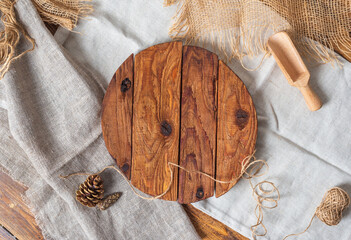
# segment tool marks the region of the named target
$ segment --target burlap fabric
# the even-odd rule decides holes
[[[17,19],[16,12],[14,6],[17,0],[0,0],[0,8],[1,20],[3,27],[0,32],[0,78],[1,80],[8,70],[12,62],[24,55],[26,53],[35,49],[35,40],[29,36],[26,30]],[[87,4],[87,1],[81,0],[32,0],[33,3],[43,20],[46,22],[59,25],[71,31],[76,25],[79,18],[83,18],[92,12],[93,9],[91,5]],[[19,43],[21,36],[31,43],[31,46],[24,50],[20,51],[16,51],[17,44]]]
[[[43,20],[46,22],[54,24],[59,25],[67,29],[71,30],[77,25],[78,19],[87,17],[93,10],[92,6],[88,3],[91,1],[79,0],[32,0],[33,3]]]
[[[178,11],[175,17],[175,21],[170,31],[171,38],[184,40],[188,43],[209,43],[226,54],[228,59],[235,57],[240,59],[244,56],[255,56],[263,52],[268,52],[267,41],[272,34],[282,31],[287,31],[301,54],[322,62],[340,62],[333,50],[342,48],[347,52],[351,52],[351,39],[350,35],[351,29],[351,0],[320,0],[316,1],[302,0],[165,0],[166,6],[178,3]]]

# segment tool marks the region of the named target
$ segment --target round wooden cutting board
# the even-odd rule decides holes
[[[170,179],[170,173],[167,162],[173,162],[187,169],[204,172],[220,180],[229,181],[240,175],[242,160],[254,151],[257,134],[257,124],[256,111],[250,95],[242,81],[214,54],[202,48],[191,46],[182,46],[182,42],[171,42],[153,46],[137,54],[133,60],[133,54],[118,68],[109,85],[103,101],[102,112],[102,130],[107,149],[125,175],[135,187],[143,192],[153,196],[161,194],[167,189]],[[223,195],[235,184],[225,184],[217,183],[200,174],[190,174],[178,168],[174,168],[173,184],[168,192],[161,199],[188,203],[195,202],[213,196],[216,190],[216,197]]]

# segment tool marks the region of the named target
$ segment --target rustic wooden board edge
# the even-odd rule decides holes
[[[105,123],[110,115],[108,112],[111,111],[116,108],[116,102],[113,100],[117,98],[116,97],[115,95],[116,83],[115,74],[114,74],[108,86],[104,97],[102,102],[101,115],[101,120],[102,132],[106,148],[113,159],[116,160],[117,157],[113,150],[113,147],[110,145],[112,144],[110,138],[112,138],[107,134],[109,130],[109,125]]]
[[[117,86],[121,86],[116,88],[117,96],[117,135],[122,137],[122,141],[117,141],[119,142],[118,147],[119,157],[117,160],[119,166],[126,176],[130,179],[131,177],[132,155],[132,124],[133,100],[134,78],[134,56],[132,53],[125,62],[121,66],[116,72],[116,80]]]
[[[131,179],[132,149],[131,141],[132,127],[132,104],[133,100],[134,64],[134,54],[131,54],[119,67],[114,74],[106,91],[102,104],[101,121],[103,137],[105,142],[106,147],[111,156],[116,162],[117,166],[121,169],[127,178]]]
[[[218,109],[217,134],[217,158],[216,177],[220,180],[228,181],[240,175],[242,161],[254,151],[257,138],[257,115],[253,100],[248,90],[242,80],[221,60],[219,61],[218,82]],[[237,100],[238,94],[235,94],[235,98],[231,100],[229,109],[234,111],[223,111],[224,107],[227,110],[225,101],[223,104],[223,98],[228,96],[222,96],[221,90],[227,93],[231,87],[238,88],[234,91],[239,91],[239,97],[242,95],[249,109],[242,110],[243,101]],[[216,191],[215,196],[218,198],[230,190],[239,180],[229,184],[216,183]],[[231,143],[233,144],[228,150],[228,146],[222,146],[222,143],[219,138],[224,134],[229,135],[227,134],[235,135],[236,143]],[[227,130],[223,133],[223,126],[227,122],[221,119],[222,117],[229,118],[230,112],[234,123],[226,125],[232,125],[237,127]],[[242,130],[246,130],[249,125],[252,129],[245,144],[242,143],[243,139],[236,135],[240,134]],[[242,145],[240,153],[238,157],[236,151],[234,153],[232,148],[236,145]],[[223,153],[223,155],[228,155],[234,158],[233,162],[227,163],[224,157],[219,155]],[[222,77],[226,80],[224,90],[221,85]],[[234,87],[228,85],[232,79]],[[223,116],[221,116],[222,111],[225,112]],[[226,75],[228,76],[222,76],[222,74]],[[234,107],[237,105],[241,107]],[[241,86],[237,86],[238,83]],[[228,171],[232,169],[234,171]],[[230,131],[231,129],[234,133]]]
[[[179,157],[179,165],[187,169],[200,171],[215,177],[217,132],[217,85],[218,57],[213,53],[205,49],[195,46],[183,46],[182,63],[182,80],[181,103],[181,119]],[[212,180],[202,175],[186,173],[183,169],[179,169],[179,179],[178,202],[184,204],[199,201],[213,196],[215,184]]]
[[[16,240],[15,236],[10,233],[7,229],[0,225],[0,239],[5,240]]]
[[[179,160],[179,145],[180,103],[180,95],[182,47],[182,42],[169,42],[152,46],[138,53],[135,57],[135,66],[134,71],[135,75],[133,105],[133,133],[132,146],[133,156],[132,175],[131,182],[135,187],[143,192],[152,196],[158,195],[162,193],[169,187],[170,171],[168,167],[168,161],[178,164]],[[173,168],[173,180],[169,190],[161,199],[165,200],[176,201],[178,198],[178,168]],[[162,91],[163,88],[167,88],[167,91]],[[167,151],[160,151],[163,149],[167,149]],[[159,181],[159,185],[154,183]]]
[[[27,187],[18,182],[14,181],[9,175],[0,170],[0,224],[3,226],[16,237],[21,240],[28,239],[44,239],[41,230],[36,223],[35,219],[22,197],[22,193],[23,195],[27,189]],[[1,239],[1,233],[0,236]]]
[[[213,218],[190,204],[183,205],[185,211],[190,219],[201,239],[206,240],[249,240],[249,239],[236,232],[232,229],[226,225]]]

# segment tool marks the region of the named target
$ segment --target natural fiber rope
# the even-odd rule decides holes
[[[174,172],[172,167],[176,167],[181,169],[191,174],[200,174],[207,177],[215,182],[228,184],[231,183],[236,183],[241,177],[245,179],[249,180],[250,186],[252,190],[253,197],[257,204],[255,210],[255,215],[257,219],[256,224],[251,227],[252,235],[254,239],[257,236],[264,236],[267,232],[267,230],[263,223],[263,209],[272,209],[278,206],[278,202],[280,198],[279,190],[277,188],[272,182],[264,181],[260,182],[254,186],[252,183],[251,179],[257,177],[263,176],[268,172],[269,168],[267,163],[263,160],[256,160],[254,153],[250,155],[243,159],[242,164],[241,172],[239,176],[229,181],[225,181],[216,179],[210,175],[200,171],[194,170],[189,170],[177,164],[168,161],[168,165],[170,172],[170,180],[168,186],[164,192],[156,196],[150,197],[146,197],[138,193],[135,188],[125,176],[122,171],[115,166],[106,166],[100,171],[96,173],[90,173],[82,172],[74,173],[64,176],[60,175],[60,178],[64,179],[73,176],[80,176],[85,175],[100,174],[107,169],[113,169],[119,173],[126,181],[134,194],[143,199],[148,200],[153,200],[158,199],[165,195],[169,190],[172,185]],[[264,229],[264,233],[262,234],[257,233],[257,229],[260,225]],[[263,187],[264,184],[271,186],[271,190],[264,190]],[[272,202],[275,204],[272,206],[266,206],[263,202]],[[266,169],[263,173],[258,173],[265,165]],[[272,195],[276,193],[278,197],[273,197],[269,195]]]
[[[0,65],[2,65],[0,69],[0,79],[2,79],[5,74],[8,70],[12,62],[19,58],[30,51],[34,50],[35,46],[35,42],[33,38],[31,38],[21,24],[17,21],[14,6],[17,0],[0,0],[0,12],[2,13],[1,20],[4,26],[3,30],[0,31]],[[32,47],[16,56],[16,52],[15,51],[16,47],[19,43],[21,34],[31,43]]]
[[[350,198],[348,194],[342,189],[338,187],[333,187],[324,194],[322,202],[320,203],[311,219],[309,224],[306,229],[302,232],[288,235],[282,240],[284,240],[291,236],[295,236],[300,235],[306,232],[310,227],[315,216],[317,216],[321,221],[330,226],[336,225],[341,221],[342,217],[342,211],[350,205]]]
[[[266,52],[262,58],[261,59],[259,64],[254,68],[250,68],[246,67],[244,63],[243,62],[243,58],[242,56],[239,60],[243,68],[248,71],[255,71],[259,69],[262,65],[264,61],[265,58],[270,55],[270,52]]]

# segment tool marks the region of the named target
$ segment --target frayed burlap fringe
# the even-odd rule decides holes
[[[24,55],[26,53],[35,49],[35,42],[33,38],[31,38],[22,25],[17,21],[14,5],[15,7],[16,0],[1,0],[0,3],[1,20],[4,28],[0,32],[0,78],[1,80],[9,69],[12,62]],[[71,31],[76,25],[79,19],[88,16],[93,10],[92,6],[86,3],[89,1],[79,0],[32,0],[39,13],[43,20],[43,21],[61,26]],[[21,35],[32,44],[31,48],[20,53],[16,53],[16,47],[20,40]]]
[[[2,14],[1,19],[3,24],[3,28],[0,32],[0,66],[1,64],[0,73],[0,79],[2,79],[4,75],[8,70],[12,62],[19,58],[26,53],[33,50],[35,46],[35,41],[28,34],[21,24],[17,21],[15,12],[14,7],[15,1],[9,0],[0,0],[0,10]],[[32,46],[31,48],[21,53],[16,55],[16,47],[19,42],[21,34],[25,37],[24,38],[30,42]]]
[[[86,4],[91,0],[32,0],[39,13],[43,20],[43,21],[54,24],[59,25],[69,30],[73,30],[77,23],[79,19],[87,17],[93,10],[92,5]]]
[[[350,0],[338,1],[322,0],[318,1],[296,0],[165,0],[163,5],[168,6],[178,4],[177,12],[174,18],[174,23],[170,29],[170,36],[175,40],[182,40],[187,44],[200,44],[205,45],[209,44],[213,48],[220,51],[229,61],[233,58],[241,59],[245,56],[256,56],[262,53],[269,53],[267,42],[268,38],[275,33],[285,31],[290,35],[300,54],[325,63],[340,63],[333,49],[342,49],[347,53],[351,53],[351,39],[350,35],[351,29],[351,4]]]

